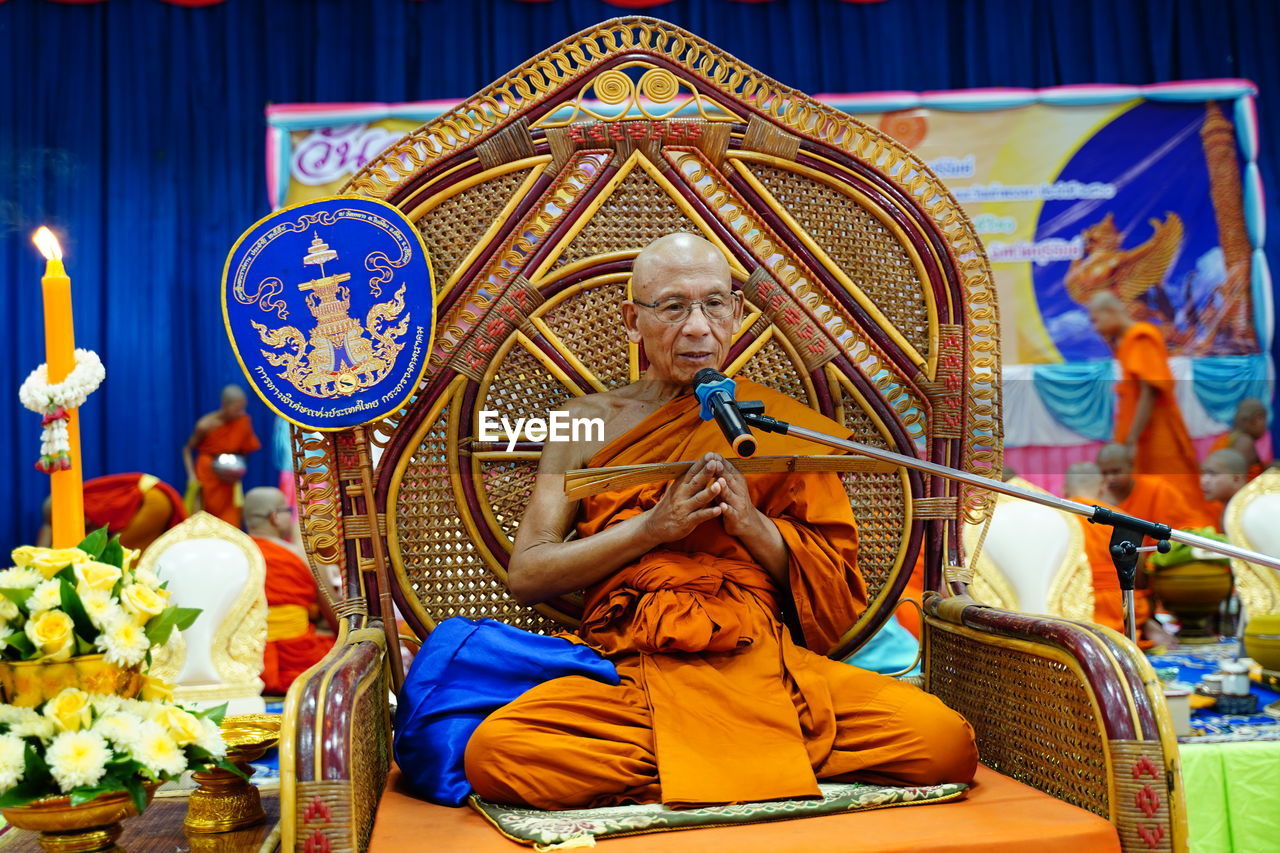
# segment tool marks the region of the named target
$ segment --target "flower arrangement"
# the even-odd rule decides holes
[[[187,769],[206,770],[216,767],[244,776],[226,757],[226,748],[219,729],[226,705],[205,711],[186,710],[165,700],[126,699],[115,695],[95,695],[76,688],[66,688],[36,709],[0,704],[0,808],[13,808],[50,796],[69,795],[71,806],[83,804],[104,793],[128,790],[139,813],[147,806],[146,784],[163,782],[178,777]],[[151,681],[151,690],[163,689]]]
[[[138,553],[122,547],[117,536],[108,539],[105,527],[89,535],[77,548],[55,549],[21,546],[12,552],[13,567],[0,571],[0,659],[63,661],[73,656],[104,653],[106,662],[123,667],[136,667],[149,660],[151,647],[165,644],[173,630],[189,628],[200,610],[170,606],[166,588],[151,571],[132,568]]]

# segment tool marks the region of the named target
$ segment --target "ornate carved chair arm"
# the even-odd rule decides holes
[[[361,851],[367,848],[376,810],[390,768],[391,724],[388,701],[389,679],[385,634],[380,623],[355,628],[356,620],[344,617],[339,638],[328,655],[294,682],[285,701],[285,730],[292,736],[282,739],[280,748],[282,849],[286,851]]]
[[[925,601],[925,688],[962,713],[975,729],[981,760],[991,768],[1112,821],[1117,827],[1124,851],[1185,850],[1187,841],[1185,809],[1176,741],[1155,674],[1141,653],[1116,632],[1092,624],[1011,612],[981,605],[963,596],[942,597],[930,592]]]

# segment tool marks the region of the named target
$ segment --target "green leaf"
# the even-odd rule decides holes
[[[76,648],[75,655],[85,655],[92,654],[96,651],[96,647],[91,643],[84,639],[77,633],[75,637]]]
[[[162,645],[167,642],[176,621],[178,607],[169,607],[147,623],[145,630],[145,635],[152,646]]]
[[[107,528],[103,526],[89,534],[79,545],[79,549],[89,554],[96,560],[99,560],[108,542],[108,535]]]
[[[24,782],[29,782],[34,784],[43,791],[48,791],[53,782],[48,766],[42,754],[43,746],[36,746],[40,742],[35,738],[27,738],[24,753]]]
[[[109,540],[103,549],[99,557],[99,561],[118,568],[122,568],[123,564],[124,550],[117,534]]]
[[[145,811],[147,804],[146,791],[141,780],[135,774],[125,780],[125,785],[131,796],[134,805],[139,814]]]
[[[68,565],[52,576],[54,579],[65,580],[75,586],[78,581],[72,565]]]
[[[91,787],[82,787],[74,789],[70,795],[70,802],[73,807],[89,802],[102,795],[117,792],[127,787],[127,780],[110,780],[105,776],[98,785]]]
[[[50,789],[46,786],[25,779],[0,797],[0,808],[9,808],[23,805],[50,794]]]
[[[0,589],[0,594],[17,605],[23,605],[30,597],[34,593],[34,588],[23,588],[19,589],[11,588]]]
[[[75,631],[81,638],[96,638],[98,632],[91,622],[75,589],[74,585],[63,578],[60,582],[60,594],[62,608],[72,619],[75,626]]]
[[[198,608],[183,608],[179,607],[175,608],[177,612],[175,620],[175,626],[179,631],[184,631],[191,627],[195,620],[203,611]]]
[[[216,765],[221,769],[233,773],[247,781],[250,779],[250,775],[241,770],[237,765],[225,758],[219,758]]]
[[[189,710],[195,716],[208,719],[216,725],[221,725],[225,717],[229,703],[224,702],[220,705],[201,710]]]
[[[17,650],[20,654],[22,659],[29,659],[35,655],[36,650],[34,645],[24,632],[19,631],[11,634],[3,639],[4,644]]]

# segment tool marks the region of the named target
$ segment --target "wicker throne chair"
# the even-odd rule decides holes
[[[634,254],[651,239],[679,229],[699,233],[725,250],[748,307],[726,370],[769,385],[844,423],[862,441],[997,478],[1002,464],[996,298],[983,248],[960,206],[921,160],[892,139],[751,69],[690,33],[660,21],[627,17],[565,40],[397,143],[351,180],[347,192],[386,199],[416,223],[432,255],[438,298],[438,326],[427,372],[409,406],[368,428],[327,435],[293,434],[306,546],[319,577],[336,563],[346,579],[342,637],[333,652],[294,685],[285,704],[289,735],[282,749],[284,844],[300,851],[364,849],[389,769],[389,656],[381,626],[393,597],[410,631],[420,639],[447,616],[492,617],[536,632],[574,627],[582,603],[573,595],[532,608],[518,605],[505,588],[505,566],[537,465],[539,444],[487,444],[477,439],[482,409],[540,415],[573,397],[618,386],[636,378],[643,365],[617,320]],[[1015,614],[970,599],[959,526],[985,520],[992,496],[904,469],[846,475],[860,531],[860,563],[874,599],[830,654],[844,657],[887,620],[919,559],[927,594],[923,684],[973,723],[985,765],[1114,823],[1124,850],[1184,850],[1186,837],[1176,749],[1152,673],[1135,648],[1113,632],[1074,621]],[[385,553],[390,589],[380,586],[377,565]]]

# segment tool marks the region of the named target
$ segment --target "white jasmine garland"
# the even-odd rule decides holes
[[[91,731],[65,731],[54,737],[47,750],[45,756],[51,774],[58,783],[63,793],[68,793],[78,787],[95,785],[105,773],[107,762],[112,758],[112,752],[105,739],[101,735]]]
[[[70,468],[70,446],[67,431],[68,412],[80,407],[91,393],[98,388],[105,377],[105,370],[98,355],[91,350],[75,349],[75,367],[61,382],[51,384],[48,380],[47,364],[42,364],[30,373],[19,389],[19,398],[24,407],[42,415],[41,457],[36,466],[47,473]]]

